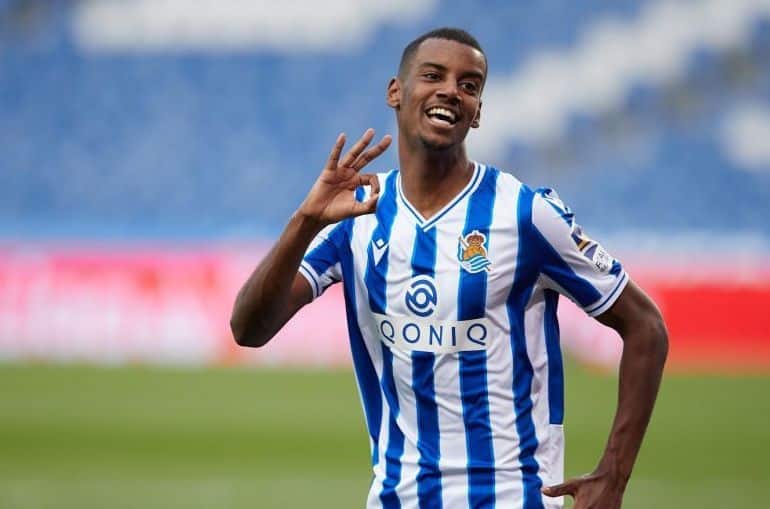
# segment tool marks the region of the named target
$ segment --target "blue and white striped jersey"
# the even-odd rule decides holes
[[[379,175],[382,192],[375,214],[345,220],[322,231],[310,246],[300,267],[317,297],[332,283],[343,281],[351,349],[371,444],[374,478],[366,506],[370,508],[561,508],[562,500],[541,496],[540,487],[563,481],[563,375],[556,310],[559,292],[569,297],[593,317],[606,311],[629,280],[622,266],[597,243],[585,236],[568,209],[551,190],[533,191],[511,175],[477,163],[469,184],[445,207],[429,219],[423,218],[402,194],[398,170]],[[358,189],[359,200],[367,191]]]

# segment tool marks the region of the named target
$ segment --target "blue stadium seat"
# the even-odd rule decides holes
[[[632,19],[645,3],[629,1],[549,1],[524,4],[497,0],[488,3],[486,16],[462,1],[445,1],[430,20],[380,28],[372,41],[356,52],[283,56],[266,52],[231,54],[150,54],[100,55],[80,52],[73,44],[70,23],[73,2],[35,2],[35,23],[22,26],[8,21],[18,14],[20,2],[0,0],[0,158],[0,237],[75,236],[110,238],[273,236],[301,200],[339,130],[353,136],[372,125],[381,133],[393,131],[393,114],[384,104],[384,91],[405,42],[424,29],[437,25],[461,23],[480,38],[487,50],[494,74],[510,73],[536,51],[570,48],[587,26],[601,15]],[[770,101],[770,21],[758,20],[746,47],[727,53],[706,49],[693,54],[685,75],[665,84],[636,83],[620,107],[598,115],[574,114],[563,137],[540,144],[512,142],[502,159],[494,162],[533,184],[554,187],[592,229],[610,233],[629,230],[733,232],[737,229],[770,238],[770,172],[743,172],[726,157],[719,143],[724,116],[739,103]],[[382,171],[397,164],[393,149],[376,166]]]

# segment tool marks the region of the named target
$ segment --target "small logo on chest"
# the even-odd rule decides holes
[[[463,269],[473,274],[485,271],[489,272],[492,262],[488,259],[486,246],[487,240],[487,236],[477,230],[476,229],[464,236],[458,236],[458,248],[457,257]]]
[[[388,248],[388,244],[382,237],[372,241],[372,252],[375,265],[379,265],[382,258]]]

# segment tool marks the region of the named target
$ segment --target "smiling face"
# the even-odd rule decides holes
[[[462,144],[470,127],[478,127],[480,118],[481,93],[486,74],[486,62],[483,54],[471,46],[451,40],[432,38],[423,41],[400,76],[391,80],[388,89],[388,104],[396,110],[401,138],[409,144],[418,142],[428,149],[441,150]]]

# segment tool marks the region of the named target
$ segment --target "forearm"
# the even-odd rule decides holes
[[[656,314],[620,331],[624,341],[624,346],[620,364],[618,407],[606,448],[597,469],[625,484],[630,476],[652,413],[660,384],[668,347],[666,330],[660,315]]]
[[[307,247],[324,225],[298,212],[291,218],[277,242],[256,268],[238,293],[234,306],[230,323],[236,342],[244,346],[262,346],[275,334],[290,316],[293,311],[290,305],[291,293],[294,279]]]
[[[345,219],[375,212],[379,191],[379,181],[376,175],[361,174],[360,170],[386,150],[392,139],[386,135],[376,146],[366,149],[374,135],[373,129],[368,129],[348,153],[340,160],[341,152],[345,142],[344,133],[339,136],[320,175],[298,210],[292,217],[275,245],[260,263],[240,290],[233,309],[230,324],[236,342],[243,346],[263,346],[297,310],[312,299],[310,287],[297,273],[302,257],[313,239],[325,225],[337,223]],[[362,186],[369,186],[371,190],[367,199],[362,202],[356,200],[354,190]]]

